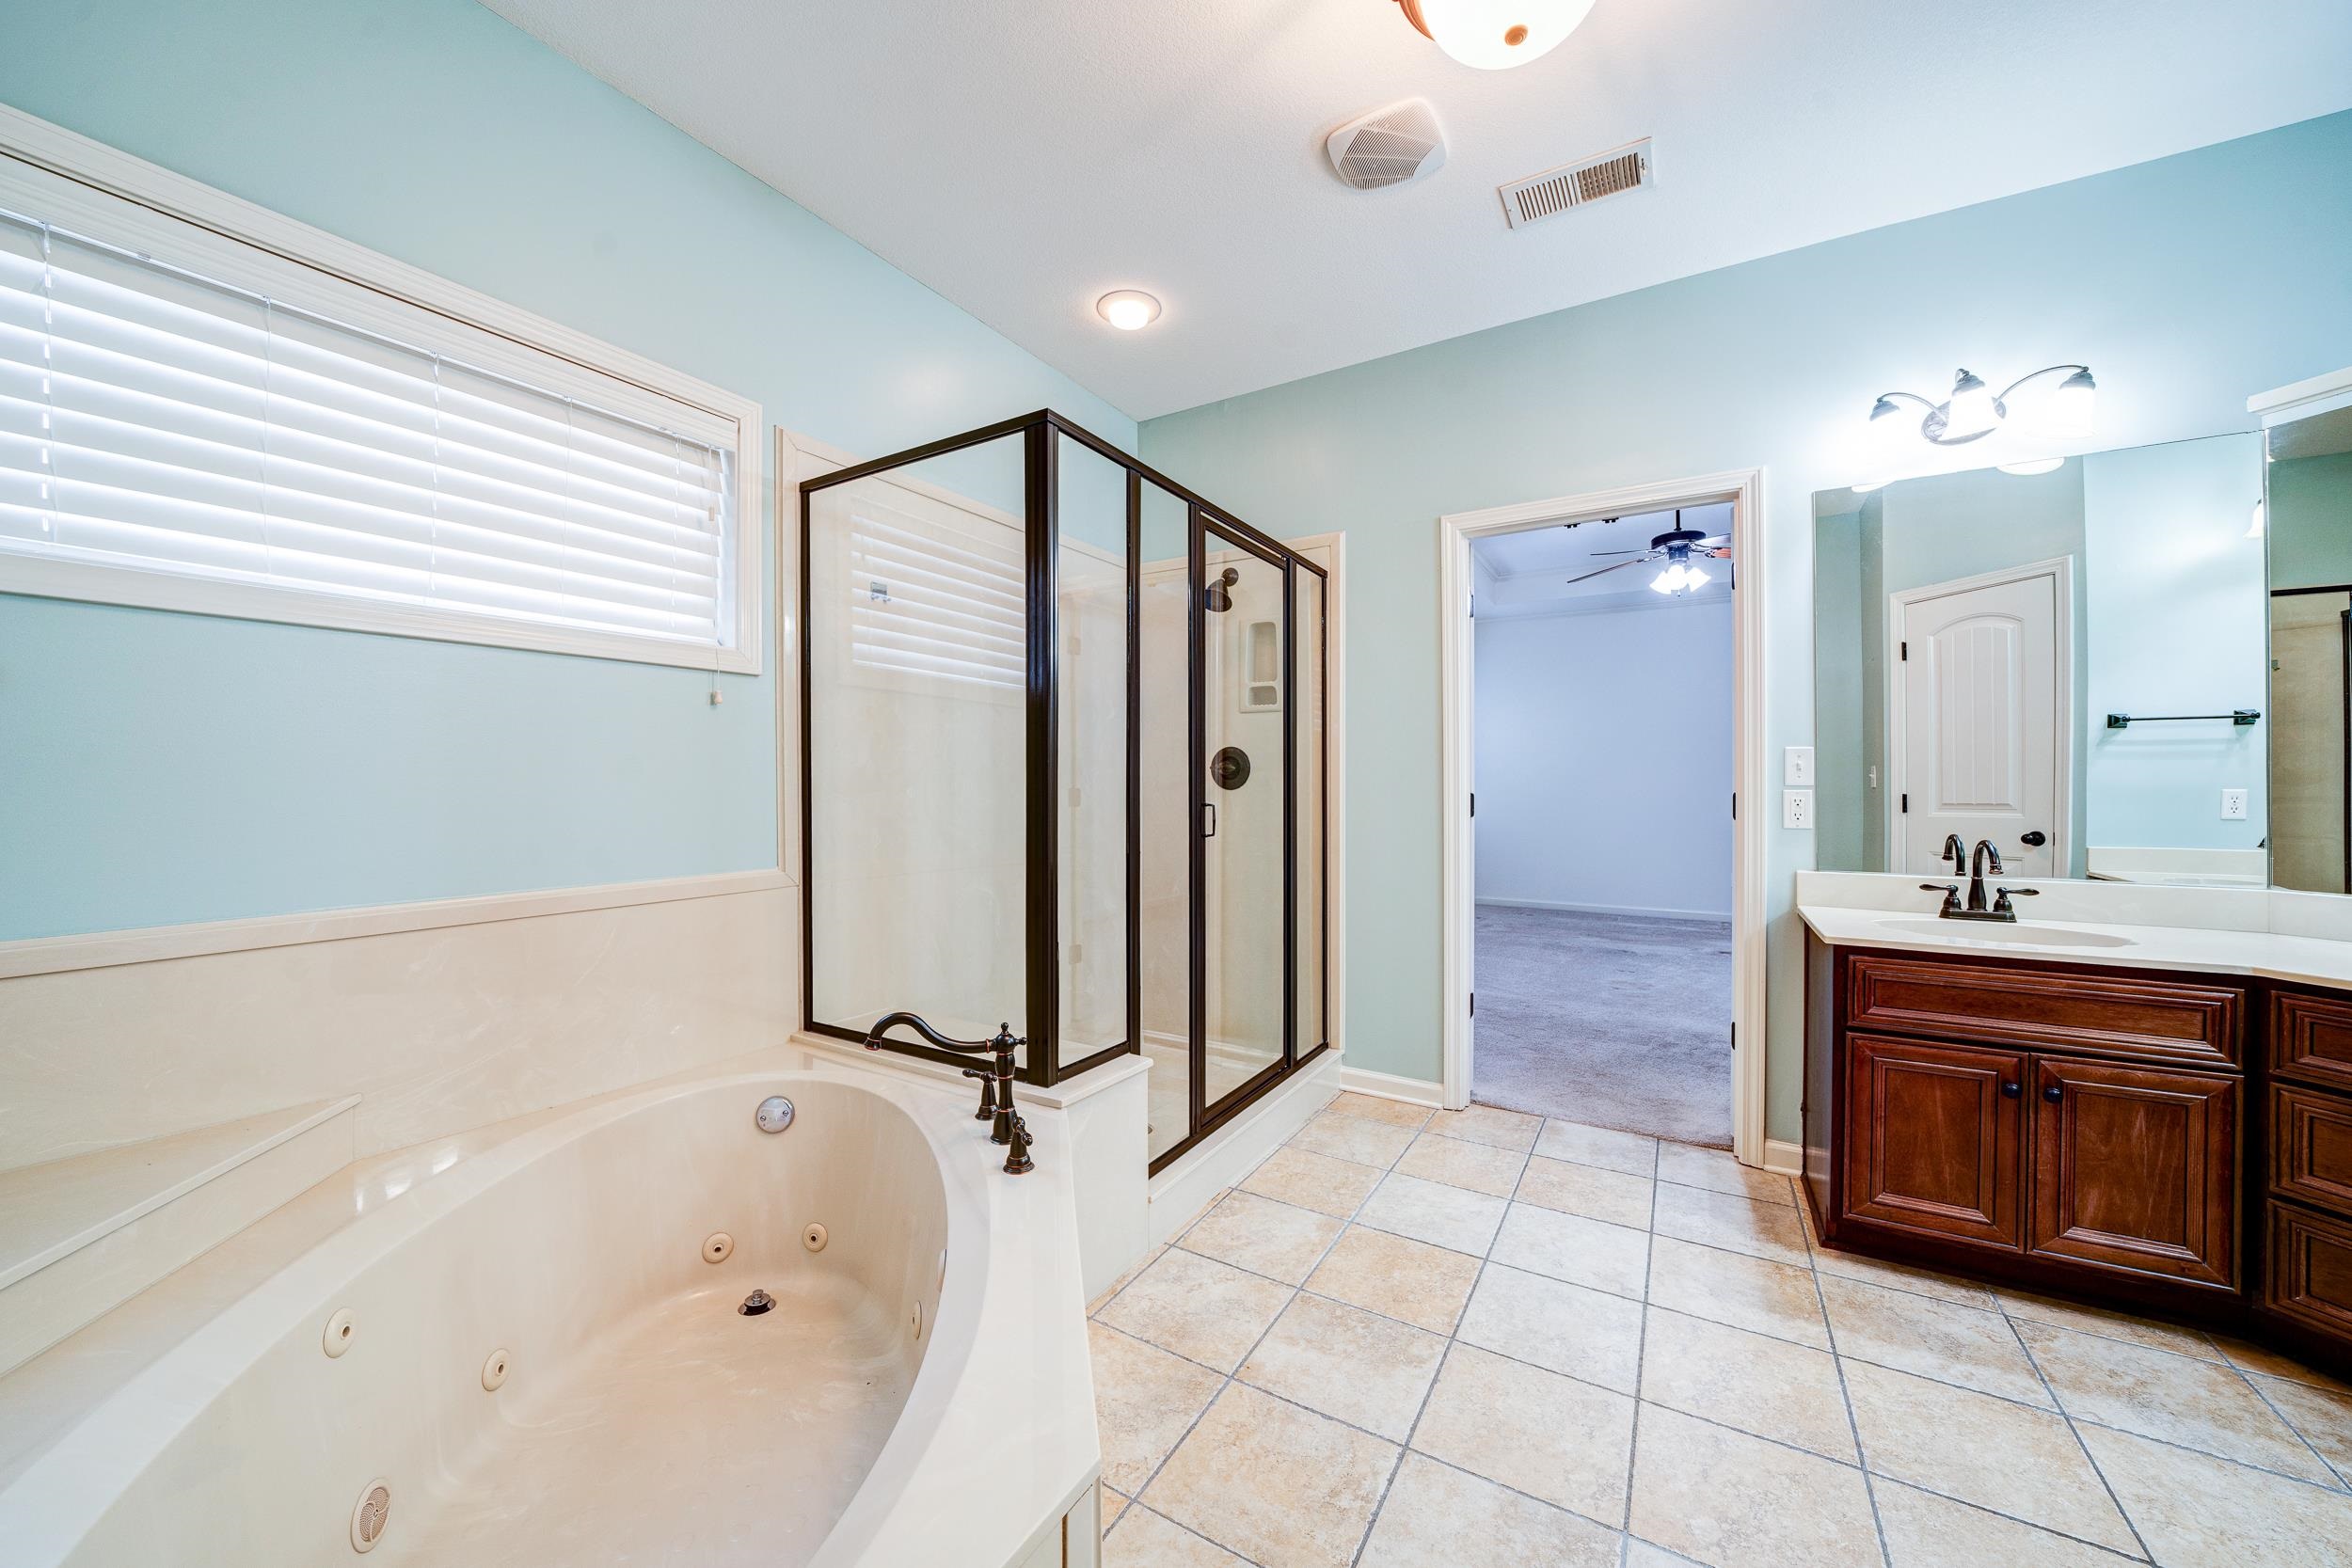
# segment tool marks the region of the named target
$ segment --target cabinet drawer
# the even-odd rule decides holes
[[[1850,1026],[2081,1053],[2212,1066],[2236,1066],[2242,1054],[2244,993],[2240,989],[2168,979],[2087,974],[2061,970],[1858,955],[1851,959],[1848,1022]]]
[[[2352,1101],[2280,1084],[2270,1090],[2271,1132],[2271,1190],[2276,1196],[2297,1199],[2352,1218]]]
[[[2352,1225],[2289,1205],[2273,1203],[2270,1213],[2268,1275],[2271,1308],[2331,1336],[2352,1336]]]
[[[2282,1076],[2352,1091],[2352,999],[2282,991],[2272,993],[2269,1057],[2273,1070]]]

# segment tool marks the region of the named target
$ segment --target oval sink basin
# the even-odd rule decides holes
[[[1978,942],[2015,946],[2059,948],[2120,948],[2137,945],[2132,938],[2047,926],[1926,918],[1888,920],[1878,923],[1889,931],[1908,936],[1927,936],[1947,941]]]

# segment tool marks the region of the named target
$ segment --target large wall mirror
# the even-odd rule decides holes
[[[2312,502],[2297,580],[2330,591],[2286,597],[2269,564],[2288,556],[2280,534],[2285,491],[2265,505],[2265,437],[2250,433],[2096,453],[2026,471],[1985,468],[1815,496],[1817,863],[1824,869],[1933,874],[1948,836],[1993,842],[2012,876],[2267,886],[2274,819],[2290,818],[2314,841],[2292,863],[2333,859],[2332,891],[2344,891],[2344,662],[2352,639],[2352,531],[2346,531],[2352,465],[2337,469],[2331,520]],[[2274,712],[2270,667],[2274,605],[2281,626],[2312,625],[2335,663],[2298,677],[2291,712]],[[2330,839],[2317,826],[2323,795],[2334,814]]]
[[[2352,409],[2339,409],[2275,426],[2270,432],[2266,517],[2269,572],[2272,723],[2270,842],[2270,879],[2277,887],[2340,894],[2352,890],[2352,768],[2347,768],[2352,661]]]

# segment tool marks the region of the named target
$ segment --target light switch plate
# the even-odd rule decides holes
[[[2249,813],[2249,791],[2245,788],[2224,788],[2220,793],[2220,817],[2224,820],[2247,820]]]
[[[1809,832],[1814,826],[1814,798],[1811,789],[1790,789],[1783,791],[1784,828]]]
[[[1810,787],[1814,783],[1815,752],[1812,746],[1790,746],[1784,749],[1784,784],[1788,786]]]

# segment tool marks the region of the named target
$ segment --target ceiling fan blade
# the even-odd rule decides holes
[[[1636,560],[1619,562],[1566,579],[1564,585],[1571,585],[1631,566],[1643,564],[1644,561]]]
[[[1628,550],[1602,550],[1588,552],[1596,558],[1602,556],[1618,555],[1650,554],[1647,549],[1629,549]]]

